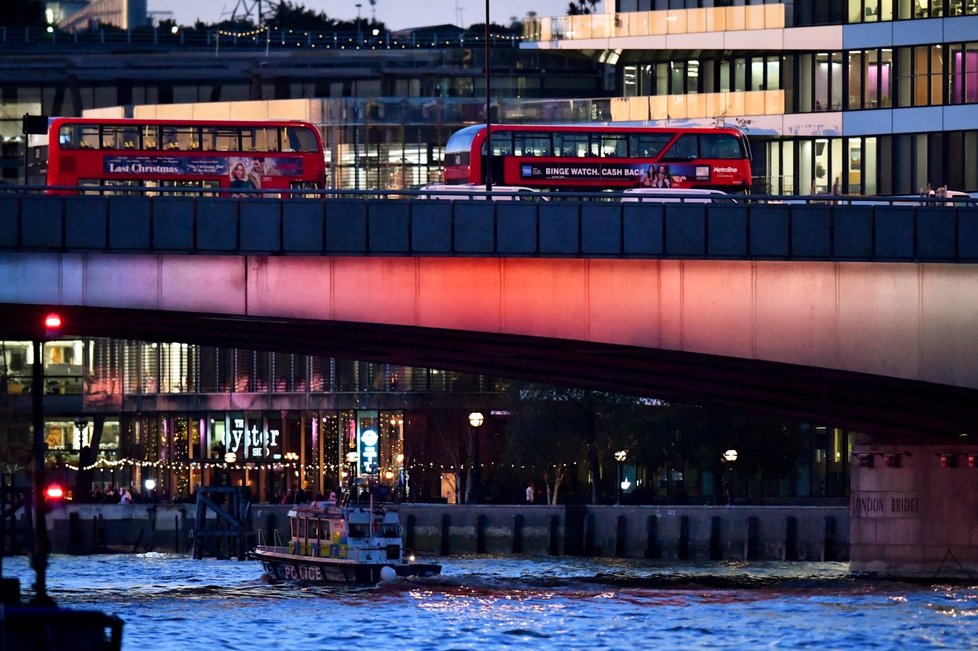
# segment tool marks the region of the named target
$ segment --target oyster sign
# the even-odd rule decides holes
[[[226,452],[241,453],[247,458],[262,458],[272,453],[272,448],[278,448],[279,444],[278,439],[280,435],[280,430],[270,428],[266,430],[260,429],[257,421],[252,421],[249,428],[245,418],[233,417],[231,421],[231,427],[225,432],[223,442]]]

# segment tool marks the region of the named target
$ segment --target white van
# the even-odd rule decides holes
[[[735,202],[734,197],[720,190],[702,189],[656,188],[641,187],[625,189],[622,194],[627,195],[620,200],[624,202],[635,202],[639,201],[661,203],[671,202],[694,203]]]
[[[545,201],[549,200],[536,189],[522,186],[493,185],[488,195],[485,185],[465,184],[430,184],[419,188],[420,192],[431,192],[431,194],[419,194],[418,199],[463,200],[483,200],[490,198],[494,201],[522,201],[541,200]]]

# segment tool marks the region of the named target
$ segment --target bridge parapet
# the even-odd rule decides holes
[[[978,207],[753,204],[646,204],[566,200],[545,202],[496,202],[353,198],[276,200],[255,198],[17,195],[0,195],[0,251],[129,252],[248,255],[401,256],[720,259],[974,263],[978,260]]]

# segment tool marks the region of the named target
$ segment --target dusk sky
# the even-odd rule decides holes
[[[293,0],[293,3],[314,11],[324,11],[330,18],[353,20],[357,15],[357,3],[361,4],[361,17],[368,19],[374,16],[393,30],[430,25],[450,23],[465,27],[471,24],[484,22],[485,2],[478,0],[377,0],[375,6],[371,7],[369,0]],[[206,23],[216,22],[222,18],[229,18],[236,9],[239,15],[256,4],[255,0],[148,0],[149,10],[157,20],[172,17],[162,12],[170,11],[178,24],[191,25],[199,19]],[[512,17],[523,18],[529,10],[536,11],[539,16],[565,16],[569,0],[490,0],[490,21],[506,25]],[[277,0],[262,3],[267,7],[276,4]]]

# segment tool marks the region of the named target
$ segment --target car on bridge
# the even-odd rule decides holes
[[[467,184],[430,184],[420,188],[419,192],[431,194],[419,194],[418,199],[453,200],[483,200],[490,199],[494,201],[548,201],[549,199],[538,190],[523,186],[493,185],[489,191],[485,185]]]
[[[642,187],[626,189],[621,193],[625,195],[620,201],[625,202],[684,203],[733,203],[737,200],[731,195],[719,190],[709,189],[652,188]]]

